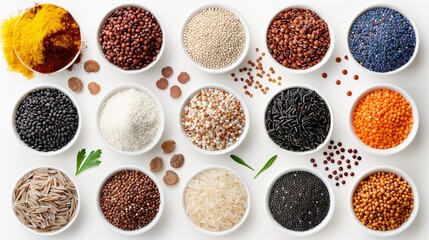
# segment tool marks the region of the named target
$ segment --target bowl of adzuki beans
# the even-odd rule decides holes
[[[105,15],[99,25],[97,33],[98,50],[106,64],[116,70],[122,73],[140,73],[148,70],[154,66],[158,62],[162,55],[165,47],[165,31],[162,22],[158,16],[147,8],[136,4],[126,4],[117,6]]]
[[[272,19],[268,22],[266,33],[266,46],[268,51],[277,63],[284,67],[289,73],[308,73],[316,70],[325,64],[329,59],[333,52],[335,40],[334,36],[333,27],[326,15],[312,7],[300,5],[294,5],[287,7],[276,13]]]
[[[419,207],[419,196],[416,186],[410,177],[404,172],[397,168],[389,166],[379,166],[369,169],[357,178],[350,192],[349,199],[349,211],[357,227],[363,231],[378,237],[391,237],[404,231],[412,224],[418,213]],[[387,208],[387,212],[383,210]]]
[[[137,235],[148,231],[154,227],[159,221],[163,212],[165,203],[165,199],[162,187],[156,176],[146,169],[136,166],[129,165],[117,168],[112,171],[103,179],[97,192],[97,208],[101,219],[104,224],[114,232],[124,235]]]

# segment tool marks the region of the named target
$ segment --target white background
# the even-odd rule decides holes
[[[309,157],[297,157],[281,152],[270,144],[262,126],[262,115],[267,101],[280,87],[269,84],[270,90],[265,96],[256,91],[252,99],[244,95],[240,84],[234,83],[228,75],[208,75],[194,68],[186,60],[180,45],[180,31],[188,13],[207,1],[186,0],[176,1],[147,0],[143,1],[129,1],[143,4],[160,16],[166,29],[166,49],[159,63],[147,73],[135,75],[123,75],[102,64],[100,73],[90,74],[84,72],[81,65],[71,73],[67,71],[47,77],[37,76],[32,80],[26,80],[21,75],[9,73],[2,57],[0,61],[0,148],[1,155],[0,194],[0,233],[2,239],[190,239],[212,239],[197,232],[187,223],[180,204],[181,194],[185,182],[191,175],[204,166],[216,164],[228,166],[237,171],[245,180],[250,188],[252,204],[250,216],[241,228],[222,239],[296,239],[280,231],[270,220],[265,207],[265,194],[268,185],[279,172],[293,166],[310,166]],[[166,117],[166,127],[162,140],[173,139],[177,141],[177,152],[183,153],[186,158],[185,165],[177,171],[181,178],[178,185],[170,187],[164,186],[166,201],[164,215],[156,227],[142,236],[124,237],[112,232],[102,224],[96,210],[96,191],[103,177],[114,168],[124,165],[136,165],[148,168],[150,159],[156,156],[162,156],[167,167],[170,156],[161,154],[160,143],[151,151],[141,156],[131,157],[116,154],[103,145],[96,131],[96,110],[101,99],[108,90],[122,83],[135,83],[144,85],[156,94],[163,105]],[[333,55],[325,66],[313,73],[304,75],[289,75],[268,56],[264,60],[264,67],[273,66],[284,79],[282,87],[296,83],[308,84],[320,90],[329,100],[333,108],[335,120],[333,139],[340,140],[347,146],[358,147],[350,136],[346,119],[350,107],[357,94],[364,88],[379,83],[390,83],[400,86],[413,97],[420,111],[420,129],[413,143],[401,153],[386,157],[381,157],[363,153],[364,160],[356,171],[357,176],[371,166],[384,165],[395,166],[407,172],[414,180],[420,192],[420,211],[413,225],[395,239],[423,239],[429,235],[429,223],[428,208],[429,194],[427,173],[429,166],[427,151],[429,140],[427,97],[429,69],[429,57],[426,44],[429,36],[426,25],[428,21],[426,0],[406,0],[394,1],[394,5],[413,18],[419,30],[421,44],[417,58],[406,70],[391,76],[380,76],[369,73],[350,60],[337,65],[334,59],[347,53],[346,40],[348,26],[355,15],[366,6],[375,2],[367,0],[310,0],[297,2],[311,4],[326,13],[334,26],[336,43]],[[207,83],[220,83],[235,89],[245,100],[251,113],[251,128],[247,137],[241,146],[233,152],[258,169],[274,154],[279,154],[279,158],[273,166],[256,180],[252,179],[253,173],[230,160],[228,156],[209,157],[192,151],[181,138],[178,129],[178,109],[185,96],[195,88]],[[25,230],[12,214],[10,198],[13,185],[23,172],[41,165],[51,165],[59,167],[71,174],[75,171],[76,153],[83,148],[89,150],[103,148],[102,163],[100,167],[91,169],[74,178],[81,193],[81,210],[76,222],[66,231],[57,237],[39,237]],[[73,76],[80,77],[86,86],[91,80],[101,83],[101,94],[92,97],[86,89],[80,94],[73,94],[81,110],[83,123],[81,135],[73,147],[62,155],[51,157],[40,157],[27,152],[18,142],[13,133],[11,114],[15,103],[22,93],[37,84],[52,83],[67,89],[67,79]],[[94,0],[90,1],[51,1],[69,10],[80,24],[86,47],[83,60],[94,59],[103,63],[97,50],[96,33],[99,22],[104,15],[119,3],[112,0]],[[265,32],[267,24],[275,13],[293,3],[288,1],[262,0],[234,1],[218,0],[213,2],[224,2],[239,10],[247,21],[251,34],[251,48],[249,58],[256,59],[254,48],[265,49]],[[349,190],[352,185],[350,181],[346,186],[338,188],[333,185],[336,201],[334,216],[328,226],[320,232],[305,239],[376,239],[359,230],[354,224],[348,209]],[[168,90],[162,91],[155,88],[155,81],[161,76],[160,69],[167,65],[173,66],[175,73],[169,84],[178,84],[175,78],[180,71],[188,71],[192,80],[182,87],[183,95],[179,100],[170,99]],[[16,1],[1,0],[0,15],[1,19],[35,4],[34,0]],[[351,74],[344,78],[339,72],[346,67]],[[359,82],[351,79],[354,73],[360,74]],[[345,93],[351,88],[354,97],[347,97]],[[323,71],[330,75],[327,79],[320,78]],[[336,78],[342,79],[343,85],[335,85]],[[163,173],[156,175],[161,181]]]

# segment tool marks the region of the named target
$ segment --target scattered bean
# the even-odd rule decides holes
[[[173,72],[173,68],[169,66],[165,67],[164,67],[161,72],[163,76],[163,77],[168,78],[172,76]]]
[[[160,78],[156,83],[157,88],[161,89],[162,90],[166,89],[168,87],[169,83],[167,79],[165,78]]]
[[[170,96],[173,98],[179,98],[181,96],[182,92],[179,86],[175,85],[173,85],[170,89]]]

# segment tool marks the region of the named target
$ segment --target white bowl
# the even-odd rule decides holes
[[[413,140],[417,133],[418,128],[419,124],[419,116],[418,112],[417,107],[413,100],[404,90],[397,86],[389,84],[379,84],[368,88],[358,95],[350,110],[349,115],[349,130],[351,134],[353,139],[358,143],[361,148],[370,153],[377,155],[389,155],[397,153],[401,151],[407,147]],[[367,145],[360,140],[357,136],[354,130],[353,119],[353,113],[355,108],[361,99],[370,93],[378,89],[388,89],[396,92],[403,96],[409,103],[412,108],[412,112],[414,121],[413,126],[411,131],[405,140],[400,144],[392,148],[386,149],[379,149],[373,148]]]
[[[274,94],[265,105],[265,107],[263,113],[263,117],[262,126],[271,145],[278,149],[287,153],[290,154],[301,156],[308,155],[312,154],[324,148],[329,142],[331,138],[333,132],[334,120],[333,111],[330,104],[327,99],[321,92],[314,88],[307,85],[299,84],[294,84],[296,85],[291,85],[285,88],[281,89]],[[273,141],[268,134],[268,132],[265,125],[265,116],[267,109],[271,102],[277,95],[286,90],[293,88],[303,88],[315,91],[325,102],[330,113],[330,128],[328,133],[324,142],[314,149],[313,150],[301,152],[297,152],[289,150],[282,148]]]
[[[362,68],[371,73],[382,75],[386,75],[398,73],[406,68],[412,63],[416,56],[419,48],[419,43],[420,41],[418,32],[416,24],[408,14],[405,14],[396,7],[393,5],[389,3],[379,3],[377,4],[372,4],[363,9],[362,11],[358,12],[351,22],[348,29],[347,34],[347,50],[348,54],[354,62]],[[416,43],[413,55],[406,64],[395,70],[388,72],[379,72],[373,71],[368,69],[363,66],[356,60],[351,52],[350,47],[348,41],[351,27],[359,16],[369,10],[377,7],[388,8],[389,8],[396,11],[400,13],[406,18],[407,18],[410,23],[413,27],[415,34],[416,39]]]
[[[219,3],[213,3],[211,4],[207,4],[199,7],[190,13],[187,18],[182,28],[181,35],[181,45],[186,57],[191,64],[198,69],[205,72],[212,74],[219,74],[231,71],[237,67],[242,63],[246,56],[248,52],[250,45],[250,32],[247,24],[245,20],[238,11],[231,7],[227,5]],[[217,8],[224,9],[230,12],[239,19],[245,31],[246,39],[245,45],[242,53],[240,57],[234,63],[227,67],[220,69],[212,69],[206,68],[202,66],[197,63],[190,57],[186,48],[184,44],[184,40],[183,36],[184,36],[185,29],[189,21],[198,13],[208,8]]]
[[[19,179],[17,179],[16,183],[21,180],[22,177],[28,173],[38,169],[41,168],[49,168],[54,169],[60,172],[66,176],[66,177],[74,184],[78,199],[76,212],[72,219],[63,227],[60,229],[56,231],[50,232],[39,232],[29,228],[24,225],[16,215],[17,214],[13,214],[18,223],[24,228],[32,233],[33,233],[40,236],[55,236],[67,230],[75,221],[80,211],[81,201],[80,195],[77,184],[76,183],[67,172],[57,167],[55,167],[47,165],[43,165],[43,166],[36,167],[24,172],[24,173],[20,175]],[[11,206],[13,210],[13,195],[11,198]]]
[[[45,156],[51,156],[60,154],[66,151],[75,143],[79,136],[81,131],[82,121],[82,116],[78,105],[76,101],[70,93],[64,89],[58,86],[51,84],[42,84],[31,88],[27,91],[19,98],[14,106],[11,121],[14,134],[21,146],[22,146],[31,153],[40,155]],[[15,119],[17,110],[22,101],[32,92],[39,89],[46,89],[44,88],[54,89],[58,90],[65,94],[72,102],[76,108],[79,118],[78,123],[78,127],[74,136],[69,143],[60,149],[59,150],[46,152],[38,151],[30,147],[21,140],[16,130]]]
[[[268,55],[270,55],[276,64],[289,73],[296,74],[303,74],[312,72],[318,69],[324,65],[330,58],[333,52],[335,45],[335,37],[333,27],[326,14],[315,8],[306,4],[307,5],[294,5],[288,6],[279,11],[276,12],[267,24],[265,35],[265,42],[264,46],[266,51]],[[319,63],[309,68],[305,69],[295,69],[289,68],[284,66],[275,59],[270,52],[268,47],[266,43],[266,36],[273,20],[277,17],[279,13],[283,12],[289,9],[305,9],[310,10],[317,14],[322,20],[324,20],[328,27],[330,38],[330,46],[327,51],[325,55]]]
[[[209,236],[213,236],[218,237],[227,235],[240,228],[246,220],[248,218],[251,206],[251,198],[249,189],[246,183],[243,179],[238,173],[227,167],[218,165],[212,165],[203,168],[199,170],[189,178],[183,188],[181,197],[183,214],[186,216],[186,220],[193,228],[199,232]],[[227,171],[231,173],[238,178],[245,190],[247,194],[247,207],[243,216],[241,220],[237,224],[230,228],[226,230],[217,232],[208,230],[198,226],[190,219],[186,212],[185,197],[186,189],[189,183],[196,177],[201,173],[210,170],[214,170],[218,169]]]
[[[104,16],[99,25],[97,32],[96,39],[97,45],[97,49],[104,63],[113,69],[121,73],[130,74],[142,73],[150,69],[157,64],[157,63],[162,56],[165,48],[166,38],[166,32],[163,24],[158,16],[154,12],[145,7],[138,4],[130,3],[128,4],[123,4],[119,5],[111,10]],[[160,27],[162,34],[163,41],[161,46],[160,51],[156,56],[157,58],[144,68],[137,70],[125,70],[119,67],[107,60],[101,48],[101,43],[100,45],[99,39],[103,25],[109,16],[114,12],[125,7],[135,7],[143,9],[149,12],[154,16]]]
[[[165,118],[163,109],[161,104],[156,96],[148,89],[140,85],[134,84],[123,84],[112,89],[104,96],[99,104],[96,116],[96,124],[99,135],[105,145],[106,145],[112,150],[120,154],[129,155],[139,155],[147,152],[151,150],[159,141],[162,136],[165,126]],[[101,131],[100,127],[99,122],[101,111],[105,103],[111,96],[120,91],[127,89],[136,89],[144,92],[150,96],[159,110],[159,114],[160,122],[158,132],[156,136],[150,144],[144,148],[136,151],[123,151],[108,143],[108,142],[104,137]]]
[[[74,58],[66,65],[62,68],[54,72],[50,73],[46,73],[38,72],[37,70],[33,69],[25,63],[24,63],[16,52],[15,47],[14,50],[15,54],[18,59],[22,64],[23,65],[30,70],[36,73],[45,74],[52,74],[60,72],[65,70],[69,68],[77,59],[80,55],[82,47],[82,35],[80,30],[80,47]],[[18,23],[21,19],[27,12],[32,11],[37,7],[43,5],[51,5],[56,6],[62,8],[62,7],[59,6],[54,4],[48,3],[41,3],[43,4],[38,4],[26,10],[20,17],[17,22]],[[72,16],[75,22],[78,24],[76,18],[75,18]],[[67,9],[63,8],[63,9],[65,9],[71,16],[71,14]],[[15,24],[15,28],[16,26],[18,24]]]
[[[399,169],[391,166],[380,166],[369,169],[356,179],[350,192],[349,199],[349,211],[352,216],[353,221],[358,228],[367,233],[379,237],[391,237],[400,233],[407,229],[412,223],[416,217],[418,213],[419,207],[419,197],[418,192],[416,186],[410,177],[406,173]],[[368,177],[372,174],[378,172],[384,172],[393,173],[397,175],[402,177],[411,187],[414,198],[414,207],[411,214],[406,222],[405,222],[398,228],[393,230],[385,231],[379,231],[373,230],[363,225],[357,217],[354,211],[353,202],[353,197],[356,190],[361,181]]]
[[[216,84],[212,84],[206,85],[200,87],[196,89],[190,94],[188,96],[182,103],[179,111],[178,118],[180,132],[184,140],[193,150],[204,154],[211,155],[220,155],[228,153],[232,151],[238,147],[244,140],[249,130],[250,120],[250,115],[247,107],[244,101],[236,92],[229,88],[225,86]],[[199,92],[205,89],[213,89],[211,88],[217,89],[221,89],[226,91],[231,94],[238,100],[239,100],[245,115],[246,119],[244,128],[242,133],[237,141],[232,145],[224,149],[220,150],[215,150],[211,151],[209,150],[203,149],[193,144],[190,140],[184,129],[182,122],[182,113],[187,104],[188,100],[192,98]]]
[[[334,193],[331,186],[326,178],[316,170],[306,167],[301,166],[299,167],[292,167],[282,171],[273,179],[267,189],[266,196],[266,209],[270,219],[273,224],[280,230],[290,235],[295,236],[306,236],[311,235],[321,230],[328,224],[332,217],[334,212],[335,206],[335,202]],[[290,230],[281,226],[273,217],[270,210],[269,205],[269,199],[272,188],[278,179],[285,175],[295,171],[302,171],[311,173],[321,179],[327,188],[330,196],[330,207],[329,211],[326,216],[320,224],[313,228],[309,230],[300,232],[296,231]]]
[[[147,170],[143,168],[138,166],[127,165],[125,166],[119,167],[113,170],[107,175],[103,179],[97,190],[96,203],[96,207],[98,214],[102,221],[104,225],[113,231],[119,234],[130,236],[141,234],[146,232],[153,228],[160,220],[162,216],[165,204],[165,198],[163,190],[161,184],[154,174]],[[100,194],[107,180],[114,175],[114,174],[126,170],[133,170],[142,172],[146,175],[154,182],[158,189],[160,197],[160,203],[158,212],[154,219],[150,223],[144,227],[136,230],[130,231],[123,230],[111,224],[105,217],[100,205]]]

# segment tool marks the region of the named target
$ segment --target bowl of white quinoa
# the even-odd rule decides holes
[[[246,105],[242,98],[230,88],[221,85],[211,84],[200,87],[192,92],[183,102],[179,114],[179,128],[182,136],[186,143],[194,150],[201,153],[209,155],[218,155],[225,154],[237,148],[244,140],[248,132],[250,123],[250,116]]]
[[[123,84],[109,91],[102,99],[98,109],[96,121],[99,134],[104,144],[114,151],[126,155],[137,155],[145,153],[151,150],[159,141],[163,133],[165,122],[163,109],[159,101],[151,91],[142,86],[134,84]]]
[[[250,46],[250,32],[245,20],[235,9],[223,4],[207,4],[199,7],[190,13],[184,24],[181,35],[182,47],[185,54],[190,63],[197,68],[207,73],[216,74],[224,73],[230,71],[239,66],[246,56]]]

